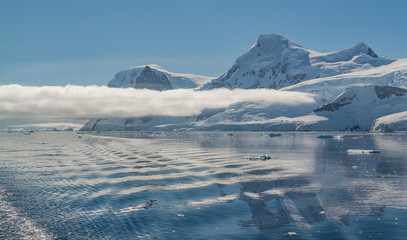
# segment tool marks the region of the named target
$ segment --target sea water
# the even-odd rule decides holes
[[[268,132],[107,132],[87,134],[72,132],[50,132],[16,133],[2,132],[0,136],[0,239],[405,239],[407,232],[407,134],[334,134],[329,138],[318,138],[322,133],[283,133],[276,137],[270,137]],[[378,152],[363,154],[347,154],[348,149],[370,149]],[[251,156],[269,156],[264,158]]]

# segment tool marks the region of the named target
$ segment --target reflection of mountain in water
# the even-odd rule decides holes
[[[315,200],[316,196],[315,193],[287,192],[283,194],[276,189],[286,189],[306,187],[311,182],[304,178],[293,178],[291,179],[272,181],[263,181],[242,183],[241,199],[249,204],[252,214],[252,220],[248,221],[243,221],[239,224],[242,226],[247,226],[255,224],[262,230],[274,229],[289,225],[294,225],[300,227],[308,227],[314,223],[322,220],[324,218],[321,215],[322,209]],[[271,192],[275,189],[277,193],[272,193],[262,197],[257,197],[255,196],[267,192]],[[297,199],[302,199],[301,206],[295,207],[296,204],[293,200],[297,201]]]
[[[334,221],[338,225],[346,226],[352,223],[352,217],[373,216],[378,219],[383,216],[386,205],[386,196],[395,189],[385,177],[389,175],[399,174],[407,167],[396,158],[386,158],[379,154],[361,155],[347,155],[345,149],[369,147],[375,149],[380,148],[375,144],[379,141],[371,136],[349,136],[339,139],[320,140],[325,142],[314,148],[315,156],[315,171],[309,175],[301,173],[296,176],[292,174],[287,177],[274,180],[241,182],[240,199],[247,203],[252,215],[252,219],[239,221],[239,225],[244,228],[255,226],[262,230],[278,230],[282,228],[294,228],[307,229],[318,223]],[[308,161],[296,160],[298,170],[303,168]],[[273,172],[259,172],[259,174],[266,174],[273,178]],[[281,170],[291,172],[288,168]],[[295,172],[296,168],[291,170]]]

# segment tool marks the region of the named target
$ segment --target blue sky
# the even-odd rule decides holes
[[[217,76],[226,71],[233,63],[236,57],[245,52],[255,41],[258,35],[264,33],[278,33],[308,48],[323,52],[334,51],[349,47],[359,42],[366,42],[378,55],[393,58],[407,58],[407,1],[399,0],[366,1],[356,0],[287,0],[283,1],[261,0],[242,1],[238,0],[151,0],[147,1],[125,0],[67,0],[63,1],[47,0],[2,0],[0,6],[0,85],[14,83],[24,85],[105,85],[116,72],[138,65],[154,63],[160,65],[169,71]]]

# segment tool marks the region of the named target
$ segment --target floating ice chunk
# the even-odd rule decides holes
[[[374,150],[358,149],[349,149],[348,151],[347,149],[347,154],[367,154],[380,153],[380,151],[378,150]]]
[[[325,139],[329,139],[335,137],[332,135],[321,135],[316,138]]]
[[[272,158],[268,155],[254,155],[252,156],[246,156],[245,159],[248,160],[269,160]]]
[[[278,137],[282,135],[280,134],[271,132],[269,135],[271,137]]]
[[[299,236],[299,234],[295,232],[288,232],[283,235],[290,237]]]

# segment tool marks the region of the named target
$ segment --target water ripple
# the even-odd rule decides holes
[[[122,133],[137,138],[125,138],[121,135],[116,136],[82,135],[79,139],[76,133],[34,133],[28,136],[15,133],[0,137],[1,154],[0,163],[0,238],[21,239],[180,239],[269,239],[294,237],[298,239],[322,239],[328,235],[338,239],[364,239],[379,233],[369,226],[379,226],[385,222],[390,231],[380,231],[381,237],[395,239],[406,234],[407,212],[407,199],[404,194],[407,189],[406,173],[407,165],[403,160],[403,152],[395,153],[390,149],[405,149],[407,140],[403,138],[389,144],[391,138],[363,135],[359,138],[345,138],[341,142],[334,139],[321,141],[311,134],[293,134],[281,137],[280,141],[270,140],[267,133],[234,133],[232,138],[225,133]],[[382,147],[380,156],[346,156],[347,139],[352,145],[365,144],[375,145],[374,149]],[[244,156],[269,154],[274,157],[268,161],[246,160]]]

